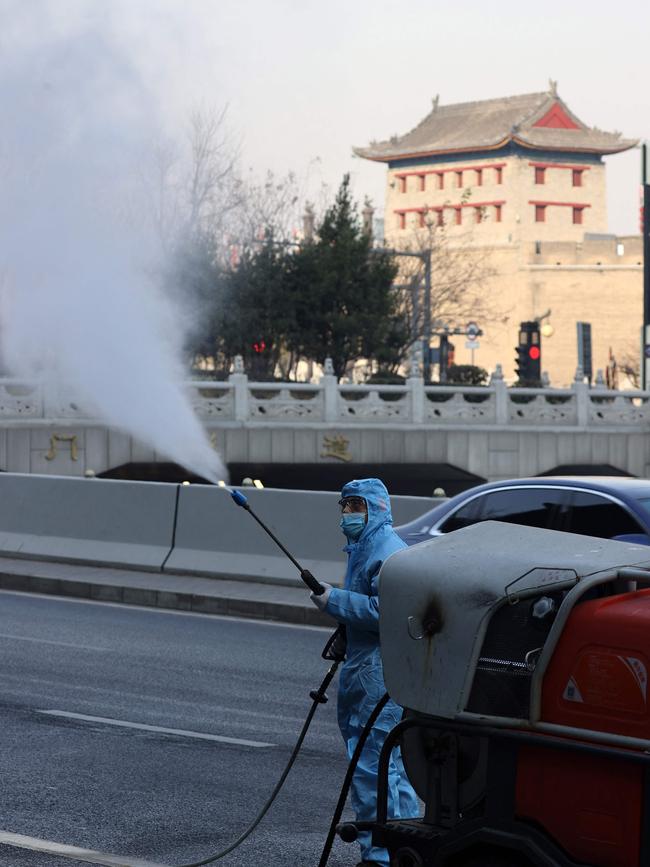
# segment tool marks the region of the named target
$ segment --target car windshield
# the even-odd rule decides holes
[[[410,535],[415,534],[424,534],[428,533],[430,528],[438,521],[440,517],[446,514],[448,510],[447,501],[434,508],[410,522],[399,527],[399,532]]]

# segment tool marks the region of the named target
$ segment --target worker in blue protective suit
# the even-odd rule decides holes
[[[343,590],[326,585],[323,595],[310,597],[316,605],[346,627],[347,643],[345,661],[341,670],[338,697],[338,721],[350,758],[370,714],[385,692],[379,642],[378,574],[382,564],[390,555],[407,546],[393,530],[389,495],[385,485],[378,479],[369,478],[349,482],[342,488],[340,526],[348,541],[344,549],[349,555]],[[381,712],[366,743],[352,781],[350,798],[358,821],[376,819],[378,760],[386,735],[401,720],[402,708],[390,700]],[[389,770],[389,818],[410,818],[420,815],[417,797],[406,776],[399,748],[395,748]],[[362,832],[359,837],[363,865],[390,865],[387,850],[372,845],[370,832]]]

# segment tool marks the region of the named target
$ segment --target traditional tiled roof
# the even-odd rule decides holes
[[[367,148],[354,148],[356,154],[367,159],[386,162],[414,157],[451,153],[467,153],[471,151],[497,149],[514,142],[528,149],[568,151],[598,154],[611,154],[626,150],[636,145],[636,140],[623,139],[618,132],[611,133],[587,126],[575,116],[557,94],[555,83],[551,82],[550,91],[502,98],[441,106],[436,96],[431,111],[414,129],[402,136],[395,136],[386,141],[371,143]]]

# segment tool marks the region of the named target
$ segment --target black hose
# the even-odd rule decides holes
[[[200,861],[179,865],[179,867],[202,867],[224,857],[242,844],[252,833],[267,813],[281,789],[297,757],[318,706],[324,702],[324,693],[335,675],[339,662],[335,661],[326,674],[324,680],[314,696],[314,700],[287,764],[282,773],[271,794],[256,817],[240,836],[226,848]]]
[[[372,711],[364,728],[350,760],[333,817],[321,856],[318,867],[326,867],[328,862],[336,832],[347,798],[352,779],[362,752],[368,737],[379,715],[390,698],[387,692],[380,700]],[[193,867],[193,865],[187,865],[187,867]]]

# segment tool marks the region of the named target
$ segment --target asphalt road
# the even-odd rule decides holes
[[[2,592],[0,596],[0,831],[122,856],[177,866],[209,856],[238,835],[264,802],[285,764],[310,705],[309,690],[318,685],[328,666],[319,656],[328,631]],[[241,848],[217,863],[239,867],[268,864],[277,867],[316,867],[346,766],[342,743],[335,724],[335,688],[328,704],[318,711],[302,752],[276,804],[255,833]],[[27,867],[69,867],[71,860],[0,844],[0,864]],[[329,863],[333,867],[356,864],[357,848],[338,842]]]

